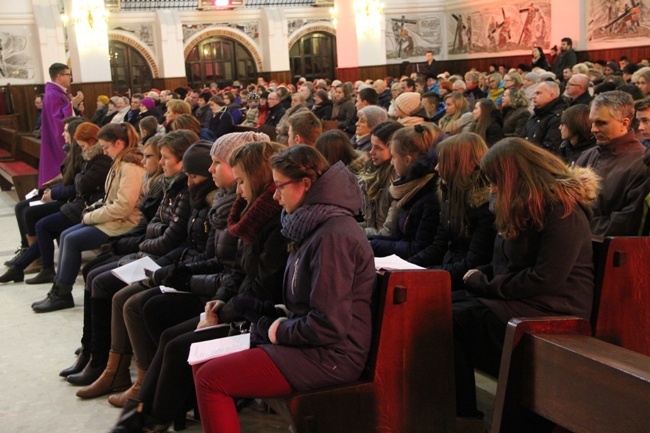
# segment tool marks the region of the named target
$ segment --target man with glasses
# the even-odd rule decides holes
[[[593,99],[589,93],[589,77],[583,74],[574,74],[568,81],[566,87],[565,94],[571,101],[570,106],[581,104],[589,105]]]
[[[83,101],[83,95],[80,91],[73,97],[67,94],[72,82],[72,76],[70,68],[66,65],[61,63],[53,63],[49,69],[51,81],[46,83],[41,118],[41,139],[38,184],[39,188],[46,182],[51,180],[60,174],[61,165],[65,157],[63,133],[63,119],[74,115],[73,107]]]
[[[280,103],[280,96],[275,92],[270,92],[267,98],[267,103],[269,110],[264,125],[276,127],[281,119],[284,115],[286,111]]]

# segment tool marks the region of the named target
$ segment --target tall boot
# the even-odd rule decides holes
[[[142,369],[138,368],[137,373],[137,379],[135,383],[128,389],[121,393],[109,395],[108,402],[114,406],[119,407],[124,407],[125,403],[128,399],[137,399],[142,384],[147,371]]]
[[[108,362],[106,368],[99,378],[90,385],[79,390],[76,394],[79,397],[85,399],[98,397],[111,392],[122,391],[128,388],[132,385],[129,369],[131,360],[131,354],[121,354],[114,352],[110,352]]]
[[[42,260],[39,256],[39,258],[35,260],[26,267],[23,272],[26,274],[36,273],[39,272],[42,266]],[[37,238],[36,236],[26,235],[26,236],[28,243],[29,247],[30,246],[37,242]]]
[[[78,373],[69,374],[66,378],[67,382],[75,386],[87,386],[95,382],[102,374],[106,368],[107,363],[105,359],[99,359],[91,354],[90,360],[83,369]]]
[[[134,399],[129,399],[124,403],[124,408],[116,425],[109,433],[142,433],[144,422],[143,404],[140,400]]]
[[[91,355],[92,334],[91,321],[91,295],[89,290],[84,290],[84,315],[82,336],[81,341],[81,346],[74,352],[77,357],[75,363],[70,367],[61,371],[59,375],[66,378],[73,374],[77,374],[83,371],[90,361]],[[91,381],[78,385],[84,386],[93,382],[99,376],[97,375]],[[102,371],[106,364],[104,359]]]
[[[84,370],[86,366],[90,360],[90,355],[89,350],[82,346],[82,350],[79,353],[73,365],[63,370],[58,375],[62,377],[67,377],[73,374],[77,374]]]

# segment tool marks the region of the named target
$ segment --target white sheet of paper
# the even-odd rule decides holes
[[[159,288],[161,291],[161,293],[172,294],[190,294],[190,292],[179,291],[179,290],[167,286],[161,285],[160,284]]]
[[[38,189],[34,188],[36,189],[34,189],[25,195],[25,200],[28,200],[38,195]]]
[[[36,200],[34,201],[29,202],[30,207],[33,206],[37,206],[45,204],[40,200]]]
[[[140,259],[114,269],[111,272],[118,278],[128,284],[132,284],[143,280],[147,278],[144,271],[146,270],[155,271],[161,267],[153,261],[150,257],[147,256]]]
[[[200,342],[192,343],[188,360],[188,364],[193,365],[204,362],[211,359],[229,354],[239,352],[250,348],[250,334],[242,334]]]
[[[414,264],[407,261],[394,254],[393,255],[379,258],[375,256],[375,266],[376,270],[384,269],[387,270],[421,270],[426,268]]]

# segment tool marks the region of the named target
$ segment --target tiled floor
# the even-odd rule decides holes
[[[58,376],[58,372],[74,362],[74,349],[78,347],[81,334],[83,308],[82,281],[80,276],[73,292],[76,308],[45,314],[34,314],[30,307],[31,303],[44,297],[50,285],[27,285],[23,283],[0,284],[0,431],[14,433],[101,433],[109,431],[119,415],[119,410],[109,405],[105,398],[81,400],[75,396],[76,389]],[[0,192],[0,264],[12,256],[19,240],[13,208],[16,202],[15,192]],[[287,423],[277,415],[270,415],[257,405],[244,410],[240,416],[243,432],[268,433],[289,431]],[[488,414],[494,393],[494,382],[488,379],[481,379],[478,385],[484,389],[479,393],[482,409]],[[190,423],[186,432],[202,432],[200,424]]]

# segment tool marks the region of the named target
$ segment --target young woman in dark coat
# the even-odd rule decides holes
[[[597,177],[590,169],[568,168],[561,159],[536,145],[519,138],[506,138],[495,145],[481,160],[481,169],[490,181],[491,194],[490,205],[496,216],[496,227],[499,234],[495,242],[493,264],[470,270],[464,277],[466,290],[473,296],[455,301],[452,308],[454,340],[457,414],[467,423],[482,424],[482,414],[477,410],[474,377],[475,366],[493,375],[498,375],[505,331],[508,320],[514,317],[568,315],[589,319],[593,302],[594,275],[589,210],[597,195],[598,186]]]
[[[220,188],[214,198],[208,217],[190,221],[190,238],[194,237],[192,233],[193,227],[210,226],[210,234],[206,244],[199,254],[184,250],[182,256],[177,255],[172,264],[164,266],[153,273],[147,286],[155,288],[147,290],[140,286],[133,285],[120,290],[113,298],[112,337],[111,350],[121,353],[135,352],[138,370],[138,381],[126,392],[109,396],[109,403],[122,408],[126,399],[137,397],[142,382],[156,352],[160,336],[167,328],[197,317],[204,308],[206,301],[212,298],[220,287],[233,289],[239,280],[233,275],[238,246],[238,238],[230,233],[227,226],[228,217],[236,198],[236,182],[229,163],[230,154],[247,143],[258,141],[270,141],[266,134],[251,132],[226,134],[209,145],[205,161],[213,160],[209,170],[212,176],[208,181]],[[165,280],[165,285],[187,289],[191,295],[179,297],[162,294],[158,287]],[[193,278],[182,279],[187,266],[201,267],[202,276]],[[153,375],[159,377],[159,365]],[[164,258],[170,258],[172,252]]]
[[[463,290],[463,277],[468,270],[490,263],[496,234],[494,226],[494,215],[488,208],[489,183],[478,165],[488,149],[482,138],[473,133],[461,133],[446,139],[438,145],[439,164],[438,169],[441,179],[441,209],[440,223],[433,243],[417,254],[407,259],[412,263],[429,268],[442,269],[450,272],[453,290]]]
[[[312,147],[301,145],[286,149],[272,159],[273,176],[277,189],[274,197],[283,205],[282,231],[292,242],[284,279],[284,309],[274,307],[272,302],[263,303],[259,299],[240,295],[234,304],[254,326],[251,332],[251,349],[217,358],[193,367],[202,424],[206,433],[239,431],[239,422],[233,398],[250,397],[272,398],[285,397],[295,392],[348,383],[358,380],[365,366],[371,339],[371,320],[370,303],[376,277],[373,256],[366,237],[354,218],[362,206],[361,194],[355,178],[340,161],[329,169],[325,159]]]
[[[70,372],[76,369],[77,363],[71,368],[61,372],[71,384],[79,386],[88,385],[77,392],[77,396],[83,398],[93,398],[121,388],[129,387],[131,382],[128,368],[131,356],[110,351],[111,299],[116,292],[125,286],[124,282],[113,275],[112,270],[122,265],[145,256],[155,258],[163,255],[185,241],[187,227],[190,211],[187,175],[183,171],[183,155],[193,142],[197,141],[196,134],[189,131],[175,131],[164,136],[159,143],[161,154],[161,164],[165,178],[165,192],[157,213],[147,226],[145,238],[139,245],[139,253],[126,256],[118,261],[96,268],[89,272],[86,281],[84,312],[84,323],[82,341],[82,351],[86,356],[91,355],[90,360],[81,372]]]
[[[558,149],[558,154],[569,166],[574,165],[580,156],[584,151],[596,146],[596,140],[594,136],[591,132],[591,122],[589,119],[590,106],[582,104],[577,104],[566,109],[561,116],[560,121],[560,130],[563,141]]]
[[[435,169],[438,160],[435,149],[438,140],[442,134],[441,130],[433,124],[424,123],[410,127],[406,127],[395,132],[390,145],[393,165],[399,178],[393,182],[389,189],[393,201],[384,224],[390,234],[386,236],[373,236],[369,238],[375,256],[382,257],[395,254],[406,260],[419,252],[433,242],[440,218],[440,208],[437,196],[438,175]]]
[[[488,147],[490,147],[504,137],[502,126],[502,121],[501,113],[494,103],[489,99],[485,98],[477,101],[473,111],[473,120],[469,131],[478,134],[484,140]]]
[[[528,100],[524,91],[520,89],[510,88],[503,92],[501,112],[503,117],[503,135],[507,137],[512,136],[518,136],[524,128],[531,113],[529,109],[530,102]]]
[[[321,120],[331,120],[332,116],[333,104],[329,98],[328,93],[324,90],[318,90],[314,95],[314,104],[312,107],[312,112]]]
[[[81,153],[83,160],[83,164],[80,171],[73,177],[72,191],[67,184],[67,176],[64,172],[64,182],[59,186],[52,187],[48,195],[52,200],[59,201],[59,211],[39,219],[35,226],[36,240],[13,263],[8,271],[0,277],[0,282],[15,281],[23,281],[23,272],[32,262],[40,257],[42,261],[41,271],[33,278],[26,280],[27,284],[53,283],[55,277],[54,264],[54,241],[66,229],[80,222],[83,209],[104,196],[104,183],[112,162],[110,158],[104,154],[97,138],[99,127],[89,122],[81,122],[76,125],[69,127],[74,137],[72,141]],[[73,199],[69,199],[71,192],[75,195]],[[69,167],[72,173],[73,167]]]
[[[281,149],[280,145],[269,143],[267,136],[265,142],[252,142],[233,150],[229,160],[237,186],[237,195],[227,220],[229,234],[239,238],[239,249],[235,263],[232,267],[214,260],[184,265],[163,279],[163,282],[180,290],[201,294],[212,299],[202,309],[205,313],[205,319],[199,320],[200,309],[194,311],[191,319],[165,330],[160,337],[158,348],[136,399],[128,399],[125,404],[124,415],[112,431],[116,433],[143,432],[143,427],[157,431],[164,431],[175,416],[184,410],[186,398],[192,394],[193,384],[191,367],[187,363],[190,345],[195,342],[224,337],[228,334],[230,326],[210,328],[210,326],[246,320],[241,312],[234,309],[234,295],[244,294],[261,302],[280,303],[282,299],[282,283],[287,257],[287,239],[282,235],[280,222],[281,206],[273,199],[276,189],[271,173],[269,158]],[[165,319],[161,305],[149,312],[146,303],[144,312],[147,326],[154,325],[153,329],[161,329],[161,321]],[[194,330],[208,328],[198,333]],[[132,409],[140,405],[138,412]],[[161,300],[157,297],[150,300]]]

